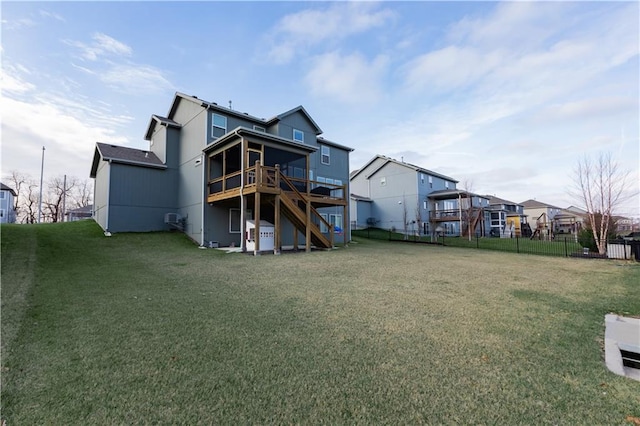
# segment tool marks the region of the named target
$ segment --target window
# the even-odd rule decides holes
[[[433,186],[433,180],[432,176],[428,176],[428,179],[430,187],[431,189]]]
[[[4,199],[5,197],[5,191],[0,191],[0,199]]]
[[[336,230],[336,228],[342,228],[342,215],[340,214],[330,214],[329,217],[329,223],[333,225],[334,230]]]
[[[449,189],[449,182],[447,181],[445,181],[445,188],[448,189]]]
[[[304,132],[301,131],[296,129],[293,129],[293,140],[300,143],[304,143]]]
[[[321,233],[326,233],[328,232],[328,228],[326,224],[322,221],[320,223],[320,229]],[[320,215],[324,220],[328,222],[328,215],[325,213],[321,213]]]
[[[226,134],[227,130],[227,118],[221,115],[213,113],[212,118],[212,138],[218,138]]]
[[[241,226],[240,209],[236,208],[230,208],[229,211],[229,233],[240,233],[241,231]]]
[[[422,172],[420,175],[421,184],[424,184],[425,182],[425,176]]]
[[[257,131],[264,132],[266,133],[266,129],[265,128],[260,126],[255,125],[254,124],[253,129]]]
[[[444,201],[444,210],[453,210],[455,209],[455,205],[453,201]]]
[[[382,177],[380,180],[380,184],[381,186],[385,186],[386,184],[386,177]]]
[[[322,164],[330,165],[330,148],[327,146],[321,145],[321,160]]]
[[[423,201],[423,209],[426,210],[427,210],[427,201]]]
[[[334,197],[343,197],[343,193],[342,189],[336,189],[332,195]],[[335,179],[334,182],[335,186],[336,185],[342,186],[342,181],[338,179]]]

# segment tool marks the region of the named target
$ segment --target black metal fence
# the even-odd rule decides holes
[[[579,244],[574,236],[558,236],[552,239],[540,239],[525,237],[503,238],[474,236],[470,237],[455,235],[421,235],[412,231],[406,232],[395,230],[385,230],[374,228],[368,228],[361,230],[353,230],[351,235],[372,239],[421,244],[433,244],[445,246],[481,249],[527,254],[569,257],[615,259],[640,261],[640,241],[629,241],[622,239],[609,241],[607,245],[607,253],[602,255]]]

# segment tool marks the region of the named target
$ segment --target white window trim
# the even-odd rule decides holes
[[[217,129],[221,129],[225,132],[223,134],[227,134],[227,117],[216,113],[212,113],[212,137],[216,139],[219,137],[213,134],[213,131],[216,127]],[[224,127],[215,124],[215,118],[216,116],[224,119],[225,125]]]
[[[254,125],[253,128],[253,130],[259,131],[265,133],[266,133],[266,128],[260,126]]]
[[[321,163],[326,165],[330,165],[330,147],[325,145],[321,145]],[[327,159],[326,163],[325,161],[325,155]],[[326,148],[326,152],[325,154],[325,150]]]
[[[304,132],[298,129],[293,128],[292,133],[292,139],[297,142],[304,143]],[[296,138],[296,132],[298,132],[302,135],[302,139],[301,140],[297,139]]]
[[[328,228],[325,223],[321,221],[320,224],[320,232],[323,233],[327,233],[329,232]],[[324,213],[320,213],[320,217],[322,217],[325,221],[330,223],[329,220],[328,214]]]

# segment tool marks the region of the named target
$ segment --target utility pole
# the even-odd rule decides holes
[[[41,172],[40,179],[40,185],[39,198],[38,219],[38,223],[41,223],[42,213],[42,201],[43,179],[43,172],[44,160],[45,148],[43,145],[42,150]]]

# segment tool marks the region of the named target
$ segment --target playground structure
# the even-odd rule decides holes
[[[542,213],[536,220],[536,227],[532,234],[531,233],[530,239],[547,240],[552,240],[554,236],[553,227],[553,221],[549,219],[546,213]]]

